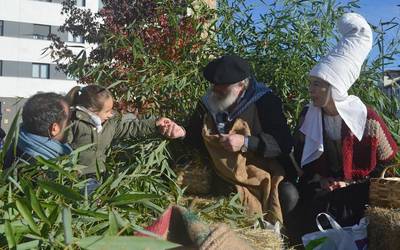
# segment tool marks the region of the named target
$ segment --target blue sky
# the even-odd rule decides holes
[[[400,21],[400,7],[396,5],[400,5],[400,0],[360,0],[360,6],[359,13],[363,15],[371,24],[378,25],[381,19],[383,21],[388,21],[395,17],[397,21]],[[386,67],[389,68],[400,68],[400,56],[397,56],[396,64]],[[395,37],[397,30],[399,29],[395,28],[388,32],[388,37]],[[370,54],[373,56],[379,53],[375,50]]]
[[[355,11],[361,14],[366,18],[368,22],[376,26],[380,25],[379,24],[380,20],[385,21],[390,21],[394,17],[396,17],[398,22],[400,22],[400,7],[396,5],[400,5],[400,0],[359,0],[360,9]],[[386,67],[387,69],[392,68],[400,68],[400,56],[397,56],[396,61],[394,64]],[[388,41],[392,37],[394,37],[399,29],[395,28],[389,32],[387,39]],[[379,51],[375,48],[370,54],[372,57],[376,57]],[[259,3],[259,0],[247,0],[247,4]],[[349,0],[337,0],[338,4],[339,2],[344,3],[349,2]],[[261,9],[258,11],[263,12]]]

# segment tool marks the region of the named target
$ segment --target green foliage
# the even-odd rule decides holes
[[[60,30],[83,36],[86,41],[99,44],[96,49],[73,54],[71,50],[76,50],[55,36],[48,50],[65,72],[80,79],[84,83],[95,83],[107,86],[113,91],[121,112],[131,111],[139,114],[150,113],[165,115],[183,121],[194,110],[197,100],[206,92],[207,84],[201,75],[201,69],[210,59],[223,54],[235,52],[248,59],[258,80],[267,84],[282,98],[289,122],[294,127],[300,111],[308,101],[307,87],[309,71],[319,58],[327,53],[337,38],[334,29],[335,21],[342,13],[356,10],[358,1],[354,1],[344,4],[334,0],[287,0],[261,1],[251,6],[246,5],[244,0],[219,0],[217,10],[210,10],[192,1],[105,0],[105,10],[97,14],[75,7],[72,0],[64,2],[63,12],[67,15],[67,20]],[[132,233],[157,218],[166,207],[173,203],[188,205],[184,191],[175,184],[176,176],[170,166],[171,158],[176,158],[169,153],[169,143],[158,138],[148,138],[143,140],[120,142],[109,152],[106,175],[102,177],[101,186],[89,197],[83,188],[88,180],[82,180],[78,174],[82,166],[77,163],[77,154],[89,146],[75,150],[71,156],[53,161],[38,158],[36,164],[20,163],[17,177],[13,168],[3,172],[0,181],[0,246],[20,249],[111,248],[136,247],[140,249],[154,245],[154,249],[174,246],[162,241],[134,238]],[[377,108],[384,117],[396,139],[400,141],[400,125],[394,115],[400,107],[396,100],[382,94],[379,84],[381,77],[382,58],[389,60],[398,54],[398,44],[392,40],[378,58],[371,59],[365,64],[361,77],[352,91],[367,103]],[[194,210],[208,221],[223,221],[238,226],[249,226],[254,220],[245,216],[236,196],[192,204]],[[18,125],[15,120],[0,156],[1,160],[12,145],[18,133]],[[379,39],[385,32],[375,27]],[[253,15],[256,8],[264,11],[258,16]],[[188,8],[194,14],[186,16]],[[375,46],[380,44],[378,39]]]
[[[78,17],[76,7],[70,6],[64,7],[64,12],[71,16],[61,29],[86,37],[88,41],[100,43],[99,49],[88,54],[84,52],[74,57],[66,44],[55,41],[51,51],[52,55],[60,62],[59,66],[70,74],[79,77],[83,83],[94,83],[110,86],[114,92],[122,110],[143,113],[149,112],[168,116],[182,120],[195,108],[196,101],[206,90],[207,84],[202,77],[201,70],[211,58],[228,53],[236,53],[246,58],[252,64],[256,78],[270,86],[282,99],[290,125],[294,128],[301,110],[308,101],[308,73],[314,64],[332,48],[338,38],[334,28],[336,21],[344,12],[357,11],[359,0],[344,3],[334,0],[291,0],[253,1],[253,5],[248,5],[246,0],[219,0],[217,10],[211,10],[194,1],[175,1],[176,5],[171,5],[172,1],[152,2],[153,13],[147,19],[140,15],[130,15],[119,9],[113,10],[113,0],[105,1],[105,10],[96,15],[87,13]],[[399,52],[398,37],[386,42],[387,46],[381,46],[387,30],[398,28],[397,18],[386,22],[381,21],[381,26],[374,26],[376,40],[375,45],[381,52],[377,58],[370,58],[364,68],[357,84],[352,88],[352,92],[360,96],[366,103],[375,107],[383,114],[391,130],[398,140],[399,123],[395,117],[398,106],[396,99],[387,97],[381,92],[382,65],[390,63]],[[133,9],[147,2],[124,0]],[[182,17],[189,7],[194,14],[190,16]],[[118,12],[120,16],[116,21],[109,16]],[[68,64],[62,64],[63,59],[67,59]],[[93,20],[95,16],[104,22]]]
[[[28,247],[44,249],[86,246],[95,239],[103,238],[92,246],[118,246],[125,247],[133,242],[138,242],[137,249],[143,249],[142,245],[153,246],[155,250],[163,246],[173,246],[173,244],[160,241],[127,237],[119,237],[107,238],[106,235],[117,236],[132,236],[135,229],[142,230],[140,225],[147,225],[158,216],[174,199],[173,193],[169,188],[174,186],[173,180],[166,177],[174,173],[163,174],[170,170],[160,170],[162,164],[153,159],[153,168],[149,169],[140,163],[133,163],[121,173],[110,171],[110,176],[104,178],[103,185],[90,196],[84,195],[84,181],[80,180],[76,168],[75,155],[55,161],[39,161],[35,164],[18,163],[18,169],[29,167],[29,172],[21,171],[17,178],[13,172],[3,172],[0,196],[1,206],[0,215],[3,219],[0,226],[0,234],[4,236],[0,240],[0,246],[19,247]],[[54,174],[54,169],[64,170]],[[156,153],[155,158],[160,158],[160,153]],[[151,176],[152,182],[147,182],[149,176]],[[13,182],[3,181],[13,179]]]

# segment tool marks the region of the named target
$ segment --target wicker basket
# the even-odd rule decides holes
[[[387,208],[400,208],[400,177],[385,177],[385,174],[388,169],[396,168],[400,168],[400,164],[394,164],[396,165],[389,166],[384,169],[380,177],[381,178],[371,178],[370,188],[369,195],[370,205],[373,206]]]

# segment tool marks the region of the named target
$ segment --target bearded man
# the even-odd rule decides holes
[[[285,169],[281,161],[291,152],[293,143],[291,134],[285,117],[283,113],[281,100],[266,86],[255,81],[251,76],[250,65],[243,59],[235,55],[226,55],[210,62],[203,71],[203,75],[211,84],[209,91],[203,96],[190,120],[185,140],[201,151],[206,152],[211,159],[213,168],[218,177],[227,182],[234,185],[241,198],[242,203],[250,214],[262,214],[269,222],[283,221],[283,216],[291,211],[297,203],[298,195],[296,188],[290,183],[285,180]]]
[[[10,147],[4,160],[4,168],[12,167],[13,163],[17,163],[22,159],[27,162],[34,163],[36,157],[40,156],[45,159],[53,159],[61,156],[68,155],[72,152],[71,147],[65,143],[66,139],[66,135],[65,131],[70,121],[70,114],[69,105],[63,96],[55,93],[38,93],[29,98],[24,105],[22,112],[22,123],[19,132],[17,145],[15,154],[13,148],[15,147]]]

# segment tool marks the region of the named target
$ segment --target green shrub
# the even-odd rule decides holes
[[[140,115],[150,113],[169,116],[182,122],[194,109],[197,101],[204,93],[208,86],[201,74],[201,70],[209,60],[220,55],[234,52],[248,59],[258,80],[267,84],[282,98],[290,126],[294,127],[299,113],[308,100],[307,88],[309,71],[319,57],[326,54],[337,38],[334,29],[335,21],[342,13],[356,10],[358,1],[352,1],[346,4],[333,0],[276,0],[269,2],[260,1],[252,6],[246,5],[244,0],[218,0],[218,10],[212,10],[192,1],[154,0],[103,0],[105,8],[97,14],[74,6],[74,1],[68,0],[63,3],[63,13],[67,15],[67,21],[60,29],[82,37],[87,41],[98,45],[95,49],[74,55],[71,48],[55,36],[47,52],[54,57],[60,69],[88,84],[96,83],[109,87],[113,92],[120,110],[135,112]],[[176,156],[170,154],[169,143],[159,138],[148,138],[138,141],[121,142],[108,153],[108,176],[104,178],[102,186],[90,197],[81,192],[84,182],[80,180],[77,173],[81,167],[77,162],[76,152],[69,157],[54,161],[39,160],[37,164],[25,165],[17,178],[12,171],[2,172],[0,183],[0,247],[24,249],[38,248],[43,249],[77,248],[106,235],[100,243],[132,243],[134,239],[139,248],[139,240],[128,236],[157,217],[171,203],[187,204],[182,197],[184,191],[175,184],[175,174],[170,167],[170,163]],[[396,37],[378,58],[368,60],[358,81],[352,91],[368,104],[375,106],[387,122],[396,139],[400,141],[400,125],[394,114],[400,108],[397,101],[384,95],[379,87],[383,56],[389,61],[399,52]],[[229,221],[234,225],[243,225],[248,222],[237,202],[237,196],[199,205],[196,210],[208,221]],[[1,153],[1,159],[12,144],[18,127],[15,123]],[[179,154],[187,150],[178,143],[174,143],[174,152]],[[264,11],[258,16],[254,15],[256,9]],[[194,13],[187,16],[188,8]],[[385,35],[379,31],[378,38]],[[379,46],[379,38],[374,46]]]

